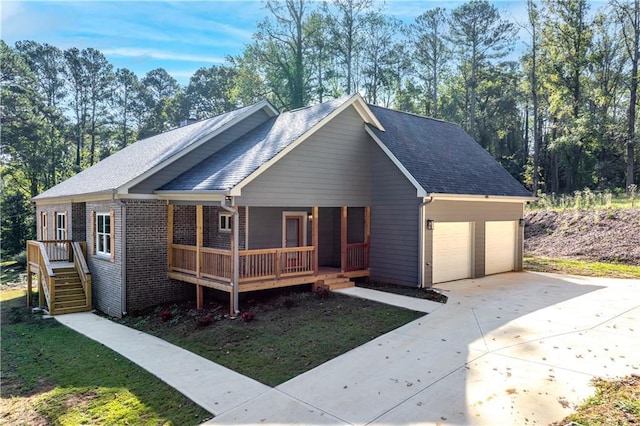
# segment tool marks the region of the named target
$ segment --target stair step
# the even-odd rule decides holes
[[[80,312],[86,312],[92,310],[87,306],[83,304],[84,305],[81,305],[70,307],[61,308],[55,307],[55,314],[57,315],[73,313]]]
[[[57,312],[59,310],[57,309],[72,308],[81,306],[85,306],[87,304],[83,296],[83,298],[63,301],[57,301],[57,299],[54,303],[54,308]]]
[[[77,274],[77,272],[74,267],[63,267],[59,268],[54,268],[53,271],[56,275],[61,274],[68,274],[70,273]]]
[[[55,296],[55,302],[67,301],[78,300],[85,300],[85,297],[84,292],[74,292],[72,293],[62,293],[64,294],[56,293]]]
[[[349,280],[345,280],[345,281],[339,283],[335,283],[328,285],[329,289],[332,290],[336,290],[346,288],[350,288],[355,286],[354,282]]]

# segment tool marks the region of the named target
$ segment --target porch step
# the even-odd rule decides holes
[[[355,283],[346,277],[338,277],[334,278],[324,279],[323,282],[319,285],[323,286],[329,290],[336,290],[346,288],[354,287]]]
[[[85,292],[80,278],[77,272],[72,268],[60,268],[55,270],[55,299],[53,305],[55,314],[60,314],[80,312],[90,310],[86,303]]]

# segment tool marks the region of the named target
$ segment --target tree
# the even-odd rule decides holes
[[[185,94],[185,99],[188,111],[193,112],[196,118],[201,119],[210,117],[230,111],[234,109],[238,106],[233,98],[234,80],[237,74],[237,70],[231,67],[219,66],[213,66],[209,68],[199,68],[190,79]]]
[[[447,46],[443,37],[447,30],[446,25],[448,17],[445,9],[437,8],[426,11],[417,17],[409,28],[409,37],[415,51],[414,60],[418,78],[422,81],[425,95],[423,114],[438,117],[438,88],[441,83],[442,76],[450,56],[450,50]]]
[[[639,80],[640,44],[640,0],[627,1],[623,3],[617,0],[613,2],[614,10],[618,20],[622,26],[623,39],[628,59],[631,64],[631,69],[629,87],[629,103],[627,115],[626,144],[626,187],[628,192],[634,183],[635,132],[636,121],[637,93]]]
[[[371,8],[373,4],[373,0],[332,0],[333,12],[325,5],[325,13],[327,17],[327,23],[333,40],[332,47],[344,70],[344,87],[347,95],[359,90],[355,76],[356,58],[365,40],[367,21],[367,13]]]
[[[66,71],[68,86],[70,97],[68,101],[75,122],[74,125],[75,147],[76,151],[75,160],[75,171],[78,172],[82,169],[81,162],[82,151],[84,147],[84,140],[89,107],[88,100],[88,89],[87,76],[84,68],[80,50],[76,48],[71,48],[64,51],[64,55],[66,63]]]
[[[538,96],[538,66],[539,36],[540,16],[537,3],[533,0],[527,0],[528,22],[531,36],[530,59],[529,81],[531,97],[533,105],[533,159],[532,188],[533,194],[537,194],[539,187],[539,178],[541,139],[542,121],[540,118]]]
[[[163,132],[178,124],[180,120],[179,113],[179,104],[171,100],[180,93],[180,87],[177,81],[163,68],[157,68],[148,72],[141,81],[143,97],[147,112],[138,136],[145,138]]]
[[[106,59],[102,53],[97,50],[92,48],[83,49],[81,53],[82,65],[85,75],[85,80],[87,85],[88,119],[88,133],[90,137],[89,158],[89,167],[95,163],[96,145],[96,140],[99,134],[101,125],[105,122],[104,118],[107,110],[107,102],[114,77],[111,64]]]
[[[394,43],[394,38],[399,32],[402,24],[399,20],[376,13],[369,16],[368,21],[367,38],[363,46],[363,57],[367,59],[363,62],[362,73],[367,98],[372,104],[377,104],[382,90],[398,87],[397,83],[401,77],[402,64],[398,64],[399,56],[394,55],[394,51],[402,48]]]
[[[144,107],[142,98],[140,81],[134,73],[126,68],[116,70],[111,96],[111,121],[116,128],[115,136],[119,141],[117,145],[119,149],[126,147],[129,143],[135,139],[135,128],[141,124],[140,118],[143,114]]]
[[[45,187],[50,187],[57,183],[59,179],[67,175],[66,171],[61,166],[67,159],[61,156],[64,151],[58,146],[67,142],[63,140],[67,121],[62,114],[61,104],[67,94],[67,89],[65,85],[65,59],[62,51],[56,47],[46,44],[41,44],[34,41],[18,41],[16,45],[16,50],[23,59],[33,74],[37,82],[37,90],[47,107],[43,111],[45,120],[49,122],[48,127],[50,131],[48,139],[49,145],[40,147],[49,155],[46,173],[43,177]]]
[[[267,0],[264,5],[270,15],[258,24],[258,31],[254,36],[255,42],[247,48],[247,53],[257,58],[266,83],[270,88],[278,104],[284,108],[293,109],[305,106],[309,97],[308,73],[309,69],[308,62],[305,58],[305,52],[307,48],[307,36],[304,30],[306,24],[307,0]]]
[[[470,68],[470,75],[467,84],[470,89],[469,133],[475,137],[476,117],[476,93],[478,85],[477,81],[479,70],[486,65],[488,60],[503,57],[511,50],[515,36],[513,23],[501,19],[498,9],[484,0],[473,0],[453,10],[451,16],[451,21],[449,26],[451,42],[458,48],[458,53],[463,63],[468,61]]]

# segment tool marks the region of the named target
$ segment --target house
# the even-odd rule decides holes
[[[238,311],[238,293],[308,283],[333,288],[350,285],[353,278],[361,277],[408,286],[428,287],[435,283],[522,269],[524,203],[534,198],[464,131],[455,124],[369,105],[358,94],[281,114],[266,101],[141,140],[35,197],[38,219],[38,241],[29,242],[29,283],[34,273],[47,299],[40,302],[61,313],[93,306],[114,317],[149,306],[194,296],[201,306],[204,287],[229,292],[231,311]],[[72,276],[87,303],[75,309],[61,297],[63,282]]]

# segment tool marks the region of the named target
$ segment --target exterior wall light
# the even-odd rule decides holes
[[[433,230],[434,222],[433,220],[427,218],[426,225],[427,230]]]
[[[519,221],[519,225],[520,227],[524,227],[525,225],[525,220],[524,218],[520,218]]]

